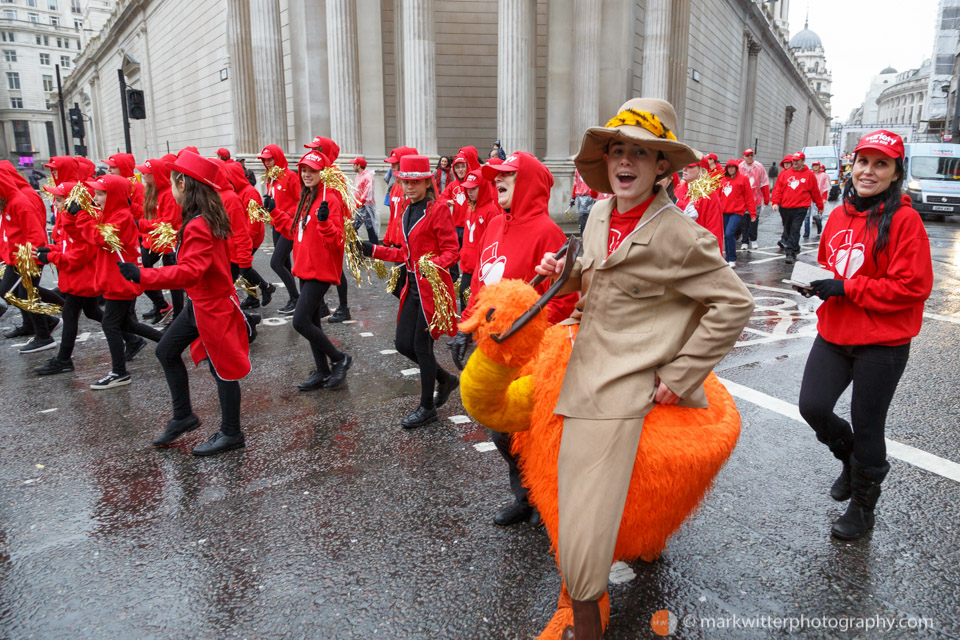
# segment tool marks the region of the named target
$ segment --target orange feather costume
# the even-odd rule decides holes
[[[499,344],[490,337],[503,332],[539,298],[533,288],[518,280],[505,280],[480,292],[475,313],[459,329],[473,334],[478,346],[461,375],[461,396],[466,411],[482,425],[497,431],[516,432],[512,444],[531,503],[539,510],[556,555],[558,526],[558,489],[557,464],[564,418],[553,413],[578,328],[576,324],[548,325],[545,314],[539,314],[513,336]],[[740,432],[740,418],[733,399],[712,372],[703,385],[710,405],[705,409],[658,405],[646,416],[616,545],[614,561],[655,560],[665,548],[667,540],[695,510],[735,446]],[[542,640],[559,639],[563,629],[573,622],[570,598],[563,586],[554,617],[538,638]],[[605,593],[600,605],[604,629],[609,619],[609,596]]]

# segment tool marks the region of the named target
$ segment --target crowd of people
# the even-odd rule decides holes
[[[407,430],[438,421],[437,411],[458,388],[459,376],[436,361],[435,342],[445,333],[455,366],[463,369],[473,337],[457,327],[475,313],[479,293],[504,279],[539,280],[536,289],[543,295],[568,259],[576,261],[571,278],[544,308],[549,323],[580,323],[556,412],[565,422],[560,454],[560,566],[573,601],[575,638],[600,638],[598,601],[604,592],[626,488],[645,416],[656,403],[704,407],[703,380],[734,344],[754,308],[752,297],[734,271],[738,251],[756,249],[758,213],[771,203],[784,223],[780,243],[789,264],[797,259],[800,230],[810,212],[819,232],[828,182],[797,153],[784,159],[774,185],[751,149],[721,165],[716,154],[702,154],[675,138],[676,114],[665,101],[639,98],[627,102],[605,126],[587,129],[577,157],[573,197],[584,245],[582,256],[555,257],[568,238],[548,212],[554,176],[532,153],[494,148],[483,162],[474,146],[466,146],[435,164],[411,146],[393,148],[388,157],[388,220],[381,230],[373,174],[362,155],[351,160],[353,177],[343,175],[337,142],[320,135],[304,145],[306,152],[292,168],[279,144],[268,144],[257,156],[265,171],[260,181],[224,148],[208,159],[193,147],[136,164],[131,154],[113,154],[102,177],[86,158],[54,157],[47,165],[56,184],[45,187],[56,221],[48,234],[45,203],[9,162],[0,162],[3,274],[0,291],[21,307],[23,323],[7,337],[32,336],[21,354],[58,348],[51,332],[63,324],[58,353],[36,369],[37,376],[71,372],[80,312],[101,324],[111,356],[111,370],[90,387],[104,391],[132,383],[126,365],[152,340],[171,394],[172,416],[152,444],[165,447],[201,424],[192,407],[182,352],[189,348],[195,364],[206,360],[218,388],[221,424],[193,453],[208,456],[243,446],[240,380],[250,372],[249,352],[262,308],[272,304],[278,289],[253,267],[269,224],[274,245],[270,264],[289,296],[277,313],[292,315],[292,326],[308,343],[315,367],[298,386],[304,392],[342,387],[355,358],[328,338],[323,323],[350,320],[347,282],[358,261],[392,263],[390,283],[398,305],[395,348],[419,368],[421,389],[416,408],[399,422]],[[881,484],[888,470],[883,436],[885,418],[933,284],[929,246],[920,218],[901,194],[904,146],[896,134],[880,131],[862,138],[840,204],[824,225],[818,260],[834,277],[812,282],[800,292],[821,297],[818,330],[800,392],[800,412],[843,465],[830,494],[850,505],[832,529],[837,538],[855,539],[871,528]],[[510,434],[494,433],[494,443],[508,464],[513,501],[494,518],[499,525],[538,521],[512,451]],[[833,413],[837,398],[853,382],[852,424]],[[57,266],[57,288],[40,287],[42,268]],[[154,304],[142,323],[134,310],[140,294]],[[333,286],[339,303],[332,313],[324,299]]]

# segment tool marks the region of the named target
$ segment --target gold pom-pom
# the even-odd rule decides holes
[[[282,178],[284,174],[284,170],[280,167],[276,165],[274,165],[262,175],[263,180],[267,182],[271,182],[276,181]]]
[[[688,185],[688,195],[690,203],[695,203],[703,198],[709,197],[720,185],[722,178],[722,174],[711,175],[707,172],[703,171],[700,177],[692,181]]]
[[[11,304],[30,313],[49,315],[58,315],[61,311],[61,305],[43,302],[40,298],[39,291],[34,287],[32,278],[40,276],[41,269],[34,259],[32,246],[29,242],[18,246],[14,256],[14,266],[21,277],[20,282],[26,291],[27,297],[23,299],[16,297],[11,289],[3,298]]]
[[[240,275],[234,283],[235,288],[242,290],[252,297],[259,298],[258,292],[258,288],[250,283],[247,279]]]
[[[391,293],[395,290],[399,282],[401,271],[401,267],[398,265],[396,265],[389,270],[389,276],[386,288],[386,292]]]
[[[432,260],[434,253],[427,253],[418,260],[417,267],[420,274],[429,284],[433,295],[434,309],[433,317],[429,325],[430,329],[445,333],[455,329],[457,325],[456,306],[455,302],[441,277],[441,271],[447,270],[437,266]]]
[[[346,264],[346,268],[356,281],[358,288],[362,287],[361,267],[365,266],[364,257],[359,249],[360,240],[351,220],[349,217],[344,217],[344,255]],[[369,267],[366,267],[368,272],[368,282],[369,280]]]
[[[95,225],[96,226],[109,250],[118,254],[121,255],[123,249],[123,245],[116,232],[116,228],[114,225],[107,223]]]
[[[152,241],[153,251],[159,253],[161,250],[174,247],[176,242],[178,232],[174,229],[171,223],[165,222],[161,222],[152,230],[147,235]]]
[[[372,259],[373,268],[377,277],[381,280],[387,279],[390,276],[389,271],[383,261],[378,259]]]
[[[64,205],[64,209],[68,209],[73,204],[77,204],[83,210],[95,216],[94,212],[94,203],[89,191],[82,183],[77,183],[71,190],[66,199]]]
[[[259,222],[267,223],[271,223],[271,215],[265,208],[258,204],[255,200],[251,199],[248,204],[247,211],[247,215],[250,222],[252,224]]]
[[[52,202],[55,196],[47,191],[48,188],[56,188],[56,183],[53,177],[49,176],[42,186],[43,196],[47,201]]]

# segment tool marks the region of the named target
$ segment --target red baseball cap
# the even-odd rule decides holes
[[[397,147],[391,151],[390,156],[384,160],[387,163],[392,164],[399,163],[402,158],[406,155],[417,155],[418,153],[417,149],[413,147]]]
[[[367,164],[367,163],[366,159],[362,156],[357,156],[352,160],[352,164],[355,164],[361,166],[361,168],[366,168]]]
[[[264,148],[256,158],[263,160],[264,159],[273,159],[273,153],[269,148],[265,147]]]
[[[68,196],[73,187],[78,183],[74,181],[66,182],[56,186],[51,186],[45,185],[41,188],[52,195],[64,197]]]
[[[729,158],[725,164],[725,168],[729,166],[739,167],[739,159],[735,158]]]
[[[320,136],[316,136],[313,140],[303,145],[304,147],[310,149],[316,149],[322,147],[322,139]]]
[[[223,160],[227,160],[230,159],[230,151],[225,148],[219,148],[215,154]]]
[[[820,166],[821,163],[818,161],[814,161],[811,163],[811,167],[816,167]]]
[[[43,166],[49,168],[53,169],[57,169],[61,168],[61,164],[59,160],[60,157],[54,157],[50,159],[50,162],[44,164]]]
[[[743,154],[744,156],[749,155],[754,155],[754,150],[749,148],[748,148],[744,150]]]
[[[457,155],[453,160],[451,164],[451,167],[457,164],[462,163],[467,163],[467,159],[462,155]]]
[[[116,162],[113,158],[115,157],[111,155],[111,157],[107,159],[101,161],[109,167],[115,168],[118,166]]]
[[[313,150],[304,155],[298,162],[297,167],[299,172],[301,166],[307,166],[317,171],[320,171],[330,166],[329,161],[325,155],[317,151]]]
[[[194,152],[184,149],[180,153],[175,161],[166,163],[169,169],[191,177],[208,185],[218,191],[224,190],[218,183],[217,178],[220,172],[220,166],[216,161],[205,158]]]
[[[84,184],[89,188],[96,191],[108,191],[108,185],[105,179],[106,176],[102,176],[94,180],[85,181]]]
[[[703,159],[712,160],[715,162],[719,162],[719,158],[717,154],[712,152],[705,155]]]
[[[399,167],[397,174],[398,179],[405,180],[417,180],[431,178],[433,173],[428,156],[408,154],[400,158]]]
[[[686,165],[689,167],[697,167],[705,169],[709,169],[709,165],[706,156],[700,160],[696,162]]]
[[[853,153],[856,153],[864,149],[874,149],[879,151],[892,158],[904,158],[905,152],[904,146],[901,136],[887,130],[877,130],[861,138]]]
[[[482,169],[476,169],[476,170],[469,172],[465,177],[460,186],[466,189],[479,187],[482,182]]]
[[[153,169],[150,163],[152,161],[148,160],[143,164],[135,166],[136,171],[142,174],[153,174]]]
[[[516,172],[519,168],[519,156],[512,154],[499,164],[495,164],[488,162],[481,167],[483,177],[491,181],[500,173]]]
[[[791,157],[791,160],[804,160],[806,159],[805,155],[802,151],[798,151],[798,152],[793,153]]]

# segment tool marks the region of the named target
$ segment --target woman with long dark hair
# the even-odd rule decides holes
[[[240,426],[241,394],[239,380],[250,372],[248,328],[233,286],[227,245],[231,232],[230,222],[217,192],[222,186],[217,182],[219,167],[213,162],[189,151],[182,151],[174,162],[170,163],[172,194],[181,207],[183,223],[178,233],[176,265],[141,269],[131,263],[118,264],[123,277],[142,286],[164,289],[184,289],[189,299],[187,305],[166,330],[156,350],[172,395],[173,416],[162,433],[152,442],[156,446],[168,445],[184,433],[194,430],[200,425],[200,419],[192,412],[187,371],[180,354],[189,346],[196,365],[206,358],[217,385],[221,411],[221,423],[218,430],[191,452],[198,456],[207,456],[246,446]]]
[[[437,188],[442,192],[450,181],[452,176],[451,157],[444,155],[439,158],[434,176],[434,182]]]
[[[842,472],[829,491],[834,500],[851,500],[844,514],[833,523],[832,536],[846,540],[858,539],[874,526],[874,510],[890,466],[886,460],[885,423],[887,412],[908,359],[911,339],[921,330],[924,303],[932,291],[933,277],[929,241],[919,214],[910,206],[910,197],[902,195],[904,147],[900,136],[881,129],[862,138],[856,148],[852,171],[843,191],[843,203],[830,214],[821,238],[818,261],[836,274],[834,278],[813,281],[808,289],[799,289],[806,295],[816,295],[826,302],[818,308],[818,335],[809,354],[800,391],[799,410],[817,436],[842,463]],[[836,401],[852,381],[851,422],[835,414]]]

